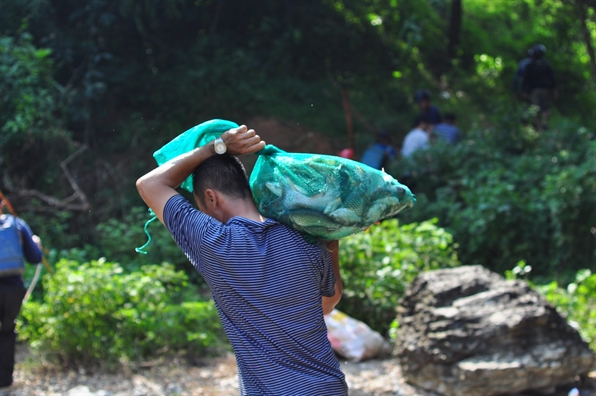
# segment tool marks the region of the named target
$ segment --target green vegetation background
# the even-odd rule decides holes
[[[146,242],[142,227],[147,212],[134,187],[135,180],[155,165],[151,153],[175,136],[206,119],[223,118],[241,123],[259,116],[299,125],[329,138],[338,149],[349,146],[342,95],[351,102],[355,148],[358,155],[373,141],[373,131],[385,129],[399,146],[417,111],[411,97],[416,88],[428,88],[440,110],[455,112],[466,138],[455,148],[438,145],[418,159],[417,207],[399,216],[401,225],[382,225],[344,242],[341,252],[345,262],[347,294],[340,308],[385,333],[391,322],[392,310],[403,288],[417,271],[462,264],[481,264],[502,274],[515,267],[544,291],[585,330],[594,327],[596,252],[596,125],[592,113],[596,105],[596,64],[593,47],[596,36],[595,2],[591,0],[335,0],[306,1],[176,0],[23,0],[0,0],[0,188],[50,249],[50,260],[65,272],[82,266],[94,275],[102,256],[111,266],[99,275],[118,282],[123,301],[135,301],[119,276],[143,277],[142,266],[170,262],[175,273],[184,272],[184,301],[204,301],[209,298],[203,283],[160,225],[152,225],[155,241],[148,256],[137,255],[133,248]],[[539,134],[522,121],[529,118],[527,103],[512,93],[512,78],[527,49],[535,43],[543,43],[558,80],[558,97],[548,130]],[[64,302],[60,290],[76,288],[78,280],[67,276],[39,285],[22,321],[32,325],[23,334],[46,345],[59,345],[43,327],[32,313],[58,318],[67,312],[42,308],[54,299]],[[176,331],[177,348],[190,350],[197,335],[190,322]],[[147,350],[139,340],[140,349],[114,352],[121,360],[144,358]],[[170,306],[180,297],[179,293],[145,306],[145,319],[157,305]],[[143,326],[120,332],[138,341],[139,330],[154,326],[137,319]],[[406,164],[398,161],[386,170],[400,180]],[[118,318],[134,317],[134,311],[119,311]],[[75,327],[87,319],[72,320]],[[84,284],[93,280],[82,275]]]

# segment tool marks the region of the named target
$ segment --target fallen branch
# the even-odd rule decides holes
[[[38,211],[52,211],[56,208],[78,211],[85,211],[89,209],[90,205],[86,196],[79,186],[72,174],[68,168],[68,164],[75,158],[87,150],[88,146],[84,145],[60,163],[60,165],[66,177],[74,191],[72,195],[64,199],[59,199],[45,194],[36,190],[29,190],[25,189],[17,191],[17,195],[23,197],[35,197],[51,206],[53,208],[33,207],[27,207],[27,210]],[[78,204],[73,204],[72,202],[78,199],[81,202]]]

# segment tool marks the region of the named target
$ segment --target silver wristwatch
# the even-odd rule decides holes
[[[214,150],[217,154],[221,155],[227,152],[227,147],[225,143],[221,137],[219,137],[214,140]]]

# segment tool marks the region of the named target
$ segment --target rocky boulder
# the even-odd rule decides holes
[[[448,396],[455,395],[485,396],[507,394],[531,390],[549,393],[558,385],[571,383],[576,376],[587,374],[593,366],[596,357],[574,328],[570,327],[549,303],[522,281],[508,281],[480,266],[464,266],[458,268],[426,272],[417,277],[407,289],[398,312],[399,327],[395,352],[407,381],[417,386]]]

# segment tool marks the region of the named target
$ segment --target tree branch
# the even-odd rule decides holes
[[[66,177],[74,191],[72,195],[64,199],[59,199],[45,194],[36,190],[31,190],[25,189],[17,191],[17,195],[23,197],[35,197],[51,206],[51,208],[37,207],[26,207],[26,210],[37,211],[51,211],[55,208],[58,208],[77,211],[85,211],[89,209],[90,205],[85,194],[78,185],[67,166],[72,160],[84,152],[89,147],[85,145],[81,147],[60,163],[60,165]],[[78,199],[81,203],[75,204],[70,203]]]

